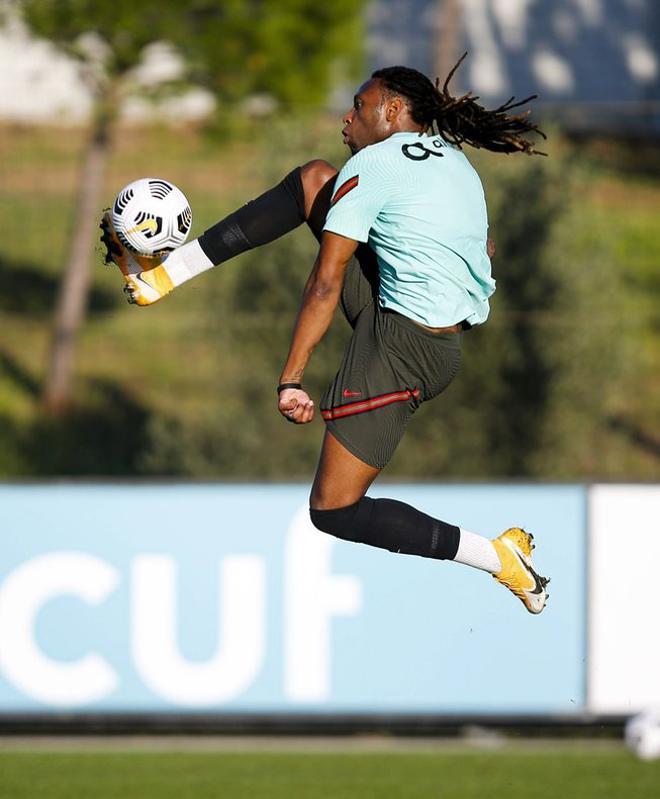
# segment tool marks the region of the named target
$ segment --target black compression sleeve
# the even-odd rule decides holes
[[[315,527],[336,537],[406,554],[412,554],[432,558],[453,560],[458,549],[460,534],[460,528],[429,516],[406,504],[397,500],[363,497],[357,503],[343,508],[328,510],[310,509],[310,516]]]
[[[198,240],[201,248],[215,266],[247,250],[265,244],[278,238],[297,227],[305,221],[304,190],[301,174],[301,168],[297,167],[278,184],[257,198],[249,202],[207,230]]]

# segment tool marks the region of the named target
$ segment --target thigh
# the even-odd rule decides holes
[[[340,306],[351,327],[355,328],[356,321],[362,311],[371,303],[377,303],[379,281],[377,260],[373,251],[365,244],[360,244],[357,249],[355,257],[351,260],[347,268],[340,300]]]
[[[388,359],[394,372],[406,383],[419,389],[421,403],[430,400],[442,393],[450,384],[458,373],[461,360],[461,349],[463,333],[433,333],[421,328],[409,319],[396,313],[386,311],[381,313],[382,337],[386,344]]]
[[[378,268],[375,253],[364,243],[358,246],[355,256],[351,261],[347,269],[340,301],[341,309],[352,327],[363,308],[375,299],[378,293]],[[320,242],[336,181],[337,172],[331,164],[320,160],[314,160],[301,167],[301,178],[303,186],[306,220],[308,225],[316,239]]]
[[[323,229],[335,187],[337,172],[328,164],[325,169],[311,171],[307,170],[307,164],[303,169],[302,176],[305,198],[306,222],[316,239],[320,242]]]
[[[369,466],[380,469],[387,465],[398,445],[412,416],[422,402],[432,399],[446,389],[457,373],[460,363],[462,334],[434,334],[422,329],[407,318],[380,309],[376,301],[365,306],[356,320],[352,336],[337,374],[321,400],[320,409],[328,430],[349,452]]]
[[[354,504],[362,498],[380,470],[370,466],[355,456],[330,433],[326,430],[320,458],[310,497],[310,507],[319,510],[341,508]]]
[[[389,356],[387,342],[383,340],[381,312],[373,302],[364,308],[355,322],[354,331],[337,374],[321,400],[320,409],[328,430],[353,456],[374,469],[382,469],[389,461],[403,435],[408,422],[420,402],[420,389],[399,372]]]

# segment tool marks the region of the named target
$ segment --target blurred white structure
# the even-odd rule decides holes
[[[77,123],[87,119],[91,110],[91,99],[76,62],[60,52],[50,42],[34,38],[19,19],[10,17],[6,26],[0,29],[0,118],[21,123]],[[127,98],[122,111],[122,119],[130,121],[158,118],[187,121],[205,118],[214,109],[214,99],[210,93],[201,89],[191,89],[179,96],[160,100],[156,104],[138,93]],[[135,81],[138,86],[149,88],[180,77],[183,71],[183,65],[177,53],[164,42],[147,48],[143,62],[136,71]]]
[[[80,121],[86,118],[91,108],[91,102],[74,62],[57,52],[56,48],[48,42],[31,38],[24,26],[16,19],[10,19],[5,28],[0,30],[0,116],[5,119],[23,122]]]
[[[370,0],[367,16],[367,63],[372,69],[393,64],[407,64],[433,76],[444,76],[463,51],[469,51],[469,58],[455,78],[455,90],[471,89],[488,105],[498,105],[512,95],[521,98],[535,93],[551,113],[574,130],[660,132],[660,3],[656,0]],[[79,121],[88,117],[90,99],[73,62],[57,52],[49,43],[32,39],[16,19],[0,32],[0,118],[29,122]],[[156,113],[163,118],[193,119],[206,116],[213,108],[213,99],[207,91],[195,90],[178,99],[159,102]],[[165,80],[180,72],[181,65],[175,53],[164,44],[150,48],[139,76],[147,84]],[[127,101],[123,116],[129,119],[154,118],[154,105],[137,97]],[[353,90],[337,90],[331,104],[342,109]]]
[[[639,712],[650,707],[660,707],[660,625],[658,621],[657,566],[660,559],[660,485],[611,485],[593,486],[589,493],[589,550],[588,685],[588,705],[592,713],[622,715]]]
[[[487,105],[497,105],[513,95],[521,99],[532,94],[573,130],[636,130],[643,133],[660,132],[660,3],[655,0],[374,0],[370,7],[368,53],[372,69],[393,64],[406,64],[430,75],[444,77],[463,52],[468,51],[469,57],[455,78],[454,90],[472,90]]]

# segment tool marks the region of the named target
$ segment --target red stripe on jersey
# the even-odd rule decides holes
[[[363,413],[395,403],[419,398],[420,394],[420,389],[406,389],[406,390],[380,395],[376,397],[339,406],[326,410],[322,410],[321,414],[324,420],[332,420],[352,415]]]
[[[343,183],[336,191],[331,202],[331,206],[337,202],[344,196],[358,185],[359,181],[359,175],[356,175]]]

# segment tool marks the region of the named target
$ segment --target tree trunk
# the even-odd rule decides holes
[[[461,10],[459,6],[459,0],[438,0],[436,20],[436,31],[434,53],[434,74],[439,77],[441,86],[462,53],[459,49],[459,37],[461,33]]]
[[[99,221],[100,196],[109,146],[109,120],[102,114],[97,117],[85,156],[74,222],[69,258],[60,285],[56,306],[49,358],[43,396],[43,405],[47,412],[54,415],[62,413],[70,403],[76,340],[79,329],[86,313],[91,276],[89,266]]]

